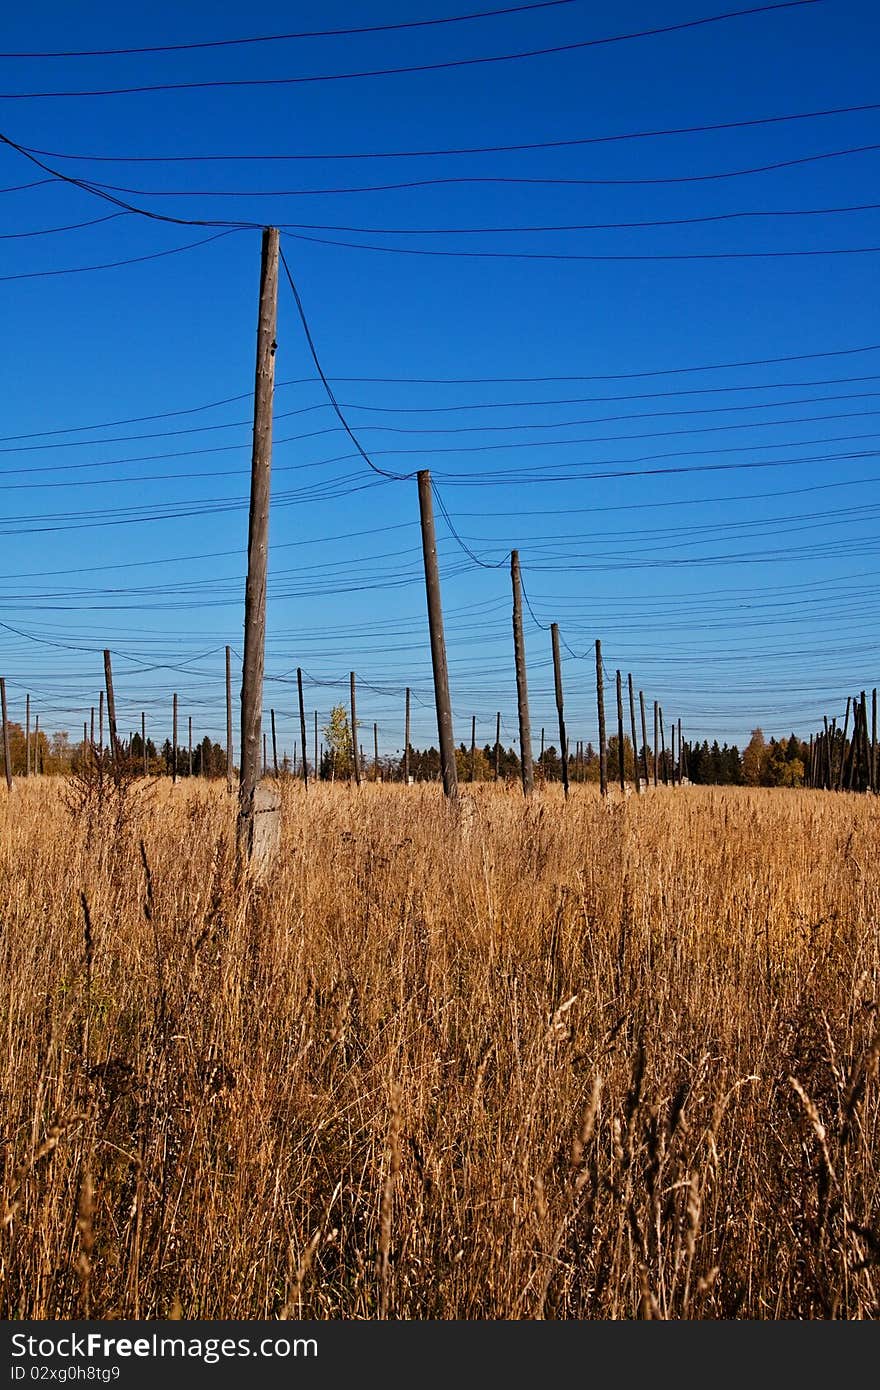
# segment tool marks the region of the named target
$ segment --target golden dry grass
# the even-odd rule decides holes
[[[218,785],[157,786],[134,818],[114,828],[114,804],[72,820],[55,779],[33,779],[0,800],[0,950],[3,959],[1,1315],[8,1317],[358,1318],[875,1317],[880,1313],[880,1120],[878,1116],[880,801],[867,797],[689,788],[603,804],[591,787],[578,787],[567,807],[554,789],[525,805],[519,795],[482,786],[459,821],[434,787],[283,787],[283,850],[267,885],[237,890],[231,853],[232,804]]]

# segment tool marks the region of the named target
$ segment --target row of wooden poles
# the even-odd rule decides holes
[[[877,729],[877,688],[871,692],[871,727],[869,735],[867,694],[863,689],[858,696],[848,697],[842,730],[838,731],[836,716],[830,723],[826,714],[823,718],[823,729],[810,737],[807,776],[807,786],[838,791],[880,792],[880,754]],[[852,715],[852,734],[848,734]]]

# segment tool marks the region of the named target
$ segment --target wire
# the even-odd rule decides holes
[[[570,187],[638,187],[701,183],[726,180],[786,169],[876,151],[880,144],[872,143],[816,153],[762,165],[707,173],[643,178],[582,178],[464,175],[405,180],[394,183],[299,189],[180,189],[176,190],[132,188],[93,180],[80,182],[80,186],[92,191],[103,190],[143,197],[223,197],[236,198],[324,196],[411,190],[418,188],[457,185],[494,185]],[[16,146],[20,151],[30,154],[26,147]],[[42,169],[49,167],[33,159]]]
[[[205,238],[163,251],[117,261],[86,266],[70,267],[39,271],[0,275],[0,282],[5,282],[86,273],[122,267],[155,260],[173,255],[203,246],[232,234],[235,228],[230,228]]]
[[[139,94],[169,91],[286,86],[420,73],[502,63],[583,50],[698,28],[729,20],[815,4],[818,0],[780,0],[780,2],[712,15],[673,24],[542,48],[507,53],[367,70],[273,78],[244,78],[149,84],[126,87],[60,91],[0,92],[1,100],[16,101],[55,98],[75,98]]]
[[[539,2],[510,6],[504,8],[422,20],[415,20],[386,24],[273,34],[229,39],[137,47],[66,51],[62,50],[38,52],[14,52],[0,53],[0,59],[46,59],[117,56],[189,51],[272,43],[285,41],[379,33],[446,25],[556,7],[574,2],[571,0],[539,0]]]
[[[0,240],[30,238],[77,230],[98,225],[130,214],[123,212],[116,212],[104,216],[75,224],[69,224],[65,226],[48,228],[25,232],[0,234]]]
[[[428,158],[495,153],[509,153],[575,147],[732,130],[879,110],[880,103],[865,103],[857,105],[716,123],[536,142],[428,149],[350,152],[180,155],[122,155],[71,154],[36,148],[31,152],[51,158],[78,161],[120,163],[285,162]]]
[[[779,210],[746,210],[678,218],[623,222],[580,224],[516,225],[428,228],[398,227],[366,227],[335,224],[278,223],[282,231],[332,231],[368,235],[418,236],[556,233],[581,231],[631,230],[697,225],[745,219],[807,217],[845,214],[879,210],[880,202],[859,205]]]
[[[351,440],[361,457],[374,472],[388,479],[399,480],[411,478],[414,474],[402,474],[391,472],[380,467],[374,463],[356,437],[344,416],[334,393],[320,363],[301,299],[282,249],[278,248],[280,259],[292,292],[313,362],[335,413],[347,435]]]
[[[447,509],[435,485],[431,479],[431,489],[451,535],[465,554],[479,567],[487,569],[497,569],[504,565],[510,557],[510,550],[506,553],[502,559],[496,562],[488,562],[481,560],[462,538],[455,527]]]
[[[818,257],[875,254],[880,251],[880,245],[856,247],[789,250],[735,251],[688,253],[637,253],[615,254],[453,250],[389,246],[312,236],[288,231],[283,234],[308,243],[405,256],[424,256],[428,257],[565,262],[669,262]]]

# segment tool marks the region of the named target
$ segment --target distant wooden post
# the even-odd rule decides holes
[[[470,754],[470,763],[469,780],[472,784],[476,778],[476,743],[475,739],[476,723],[476,716],[472,716],[472,730]]]
[[[225,647],[226,699],[226,769],[227,791],[231,795],[233,791],[233,763],[234,759],[232,733],[232,704],[231,681],[231,647]]]
[[[600,791],[603,796],[607,795],[607,750],[604,701],[604,680],[601,650],[601,641],[596,639],[595,647],[596,651],[596,671],[599,741],[600,783]]]
[[[301,668],[297,668],[297,682],[300,720],[300,731],[303,753],[303,777],[304,787],[308,788],[307,747],[307,739],[306,718],[304,704],[304,698]],[[314,774],[317,778],[317,768]]]
[[[173,696],[172,723],[172,783],[176,785],[177,779],[177,755],[178,733],[178,694],[174,691]]]
[[[104,745],[104,690],[99,691],[99,752],[103,757]]]
[[[520,741],[521,773],[523,792],[526,797],[531,796],[534,788],[534,776],[525,651],[523,628],[520,567],[518,550],[511,550],[511,576],[513,599],[513,627]]]
[[[664,785],[668,785],[668,767],[666,753],[664,728],[662,707],[658,706],[660,738],[661,760],[662,773]]]
[[[654,725],[654,734],[652,758],[653,784],[655,788],[658,786],[658,767],[659,745],[659,705],[656,699],[653,703]]]
[[[26,694],[26,749],[25,772],[25,777],[29,777],[31,770],[31,753],[30,730],[30,694]]]
[[[643,741],[642,757],[645,786],[648,789],[649,781],[648,747],[645,703],[643,691],[639,690],[639,695],[641,722]]]
[[[144,776],[148,776],[148,761],[146,737],[145,715],[145,711],[142,711],[141,720],[142,754]]]
[[[321,774],[321,763],[319,759],[318,713],[316,709],[314,712],[314,776],[316,781],[320,780]],[[307,750],[304,741],[303,750],[303,754],[304,760],[307,760]]]
[[[634,783],[637,795],[641,792],[637,738],[633,681],[631,673],[627,676],[633,753]]]
[[[278,767],[276,730],[275,713],[274,708],[270,708],[271,734],[272,740],[273,768],[274,776],[277,778],[279,774]]]
[[[188,776],[191,778],[193,774],[193,758],[192,735],[192,715],[188,716]]]
[[[406,686],[405,697],[405,743],[404,752],[403,775],[404,785],[409,785],[410,765],[410,703],[411,695],[410,688]]]
[[[257,791],[260,778],[259,760],[264,678],[273,409],[276,343],[279,229],[270,227],[263,230],[256,355],[251,475],[241,710],[241,749],[237,841],[239,864],[254,855]]]
[[[872,729],[871,746],[872,750],[871,763],[871,789],[876,794],[880,789],[880,769],[878,769],[877,701],[877,687],[872,689]]]
[[[568,749],[564,715],[562,676],[559,631],[558,623],[554,622],[551,626],[551,639],[554,673],[554,686],[559,726],[562,778],[565,798],[569,797]]]
[[[355,784],[360,786],[360,763],[358,749],[356,706],[356,677],[353,670],[350,674],[351,737],[352,747],[352,762]]]
[[[619,779],[621,791],[625,793],[625,759],[624,736],[624,724],[622,694],[622,684],[621,671],[616,670],[616,687],[618,734],[618,759]]]
[[[111,652],[106,648],[103,652],[107,701],[108,722],[111,756],[114,766],[118,765],[120,752],[119,747],[111,663]]]
[[[501,715],[499,710],[496,716],[496,735],[494,749],[494,780],[498,782],[500,771],[500,733]]]
[[[841,748],[840,761],[836,780],[837,790],[842,790],[843,786],[847,749],[847,736],[850,712],[851,698],[848,696],[847,701]]]
[[[0,713],[2,713],[2,732],[5,775],[8,792],[13,786],[8,720],[6,688],[5,678],[0,677]]]
[[[833,788],[833,761],[831,743],[829,736],[829,728],[827,715],[824,715],[824,748],[825,756],[824,779],[824,786],[829,790]]]
[[[539,764],[543,772],[545,745],[545,730],[542,726],[541,733]]]
[[[90,723],[90,729],[89,742],[93,753],[94,753],[95,743],[95,710],[94,706],[91,706]]]
[[[446,652],[434,520],[430,472],[422,469],[417,475],[426,592],[442,777],[445,796],[454,799],[458,798],[458,783]]]
[[[677,740],[678,746],[678,782],[679,788],[682,784],[682,779],[684,771],[683,764],[684,758],[683,751],[682,734],[681,719],[679,718],[677,722],[677,730],[678,736]]]
[[[861,742],[864,764],[864,785],[859,788],[867,792],[872,790],[872,773],[871,746],[869,741],[868,730],[866,691],[862,690],[860,695],[861,727]]]

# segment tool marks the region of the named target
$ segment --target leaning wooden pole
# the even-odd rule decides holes
[[[604,699],[604,675],[600,640],[596,639],[595,647],[596,655],[596,677],[599,739],[600,791],[602,796],[607,795],[607,748]]]
[[[360,786],[360,764],[358,748],[357,730],[358,724],[356,710],[356,675],[353,670],[350,674],[350,710],[352,754],[352,768],[356,786]]]
[[[878,768],[877,701],[877,687],[872,689],[872,723],[871,746],[871,790],[876,794],[880,789],[880,768]]]
[[[554,676],[555,697],[558,715],[560,742],[560,751],[564,797],[569,797],[568,748],[564,715],[560,644],[558,623],[553,622],[551,626],[551,635]]]
[[[511,576],[513,600],[513,627],[520,741],[521,772],[523,792],[526,797],[531,796],[534,788],[534,777],[525,651],[523,629],[520,567],[518,550],[512,550],[511,555]]]
[[[410,687],[406,687],[405,696],[405,745],[404,750],[403,773],[404,786],[409,784],[410,768],[411,711],[410,707],[411,695]]]
[[[618,764],[619,780],[621,791],[625,793],[625,757],[624,734],[624,723],[622,693],[622,679],[620,670],[616,670],[616,691],[618,738]]]
[[[633,681],[631,673],[627,676],[632,741],[633,747],[633,764],[635,789],[637,794],[641,793],[637,737]]]
[[[226,717],[226,778],[228,795],[233,793],[233,763],[234,759],[233,748],[232,717],[231,666],[231,648],[227,645],[225,649]]]
[[[420,470],[417,476],[429,627],[442,778],[445,796],[454,799],[458,797],[458,786],[446,651],[445,644],[430,474],[429,470]]]
[[[0,713],[2,713],[2,733],[5,775],[7,788],[10,792],[13,784],[9,734],[6,688],[5,678],[0,677]]]
[[[260,753],[265,646],[272,433],[276,343],[279,235],[277,228],[270,227],[263,230],[256,356],[247,577],[245,595],[245,620],[241,706],[241,749],[237,835],[239,862],[251,858],[254,840],[255,798],[260,776]]]
[[[500,768],[500,733],[501,715],[499,710],[496,715],[496,734],[494,750],[494,780],[497,782],[499,778]]]
[[[114,766],[118,766],[119,758],[119,750],[115,704],[111,662],[111,652],[105,648],[103,654],[104,662],[108,720],[111,755]]]
[[[308,785],[307,730],[301,667],[297,669],[297,678],[300,724],[300,731],[303,754],[303,782],[306,789]]]
[[[193,774],[193,754],[192,735],[193,731],[192,726],[192,715],[188,716],[188,776],[191,778]]]
[[[642,756],[645,787],[648,789],[649,783],[648,747],[645,703],[643,691],[639,690],[639,696],[642,734],[643,740]]]

